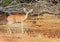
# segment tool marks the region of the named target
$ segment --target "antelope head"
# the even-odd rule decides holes
[[[29,13],[33,12],[33,9],[31,9],[27,11],[26,8],[23,8],[23,10],[26,14],[25,19],[27,18]]]

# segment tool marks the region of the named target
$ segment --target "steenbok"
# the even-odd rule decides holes
[[[16,13],[12,14],[7,17],[8,24],[7,22],[8,26],[8,30],[10,34],[12,33],[11,30],[11,28],[10,28],[13,23],[16,22],[21,22],[21,27],[22,31],[20,32],[24,33],[24,32],[23,28],[24,30],[23,25],[24,20],[26,20],[28,16],[28,14],[32,12],[34,10],[32,9],[31,9],[27,11],[26,8],[23,8],[23,9],[26,14],[27,15]]]

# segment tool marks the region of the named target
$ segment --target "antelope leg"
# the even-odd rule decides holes
[[[11,30],[12,29],[8,28],[9,32],[9,34],[12,34]]]
[[[11,25],[7,24],[7,31],[10,35],[11,33],[10,26]]]
[[[22,20],[21,25],[22,35],[24,32],[24,31],[23,28],[24,30],[23,26],[23,22]]]

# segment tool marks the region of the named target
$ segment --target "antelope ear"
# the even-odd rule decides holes
[[[27,12],[26,8],[23,8],[23,10],[26,14]]]
[[[30,13],[34,10],[32,9],[30,9],[29,12]]]

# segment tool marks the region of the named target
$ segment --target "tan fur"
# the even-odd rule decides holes
[[[7,17],[8,22],[10,22],[14,23],[14,21],[19,22],[24,20],[25,16],[26,15],[16,13],[16,14],[11,15]]]
[[[22,34],[24,30],[23,29],[23,21],[27,19],[26,18],[29,16],[27,15],[33,11],[33,9],[32,9],[28,11],[26,11],[25,7],[24,9],[24,13],[25,11],[26,15],[17,13],[13,13],[13,14],[8,16],[7,19],[9,27],[8,28],[10,29],[8,29],[11,35],[10,25],[11,25],[16,21],[17,22],[21,22],[21,26],[22,32]]]

